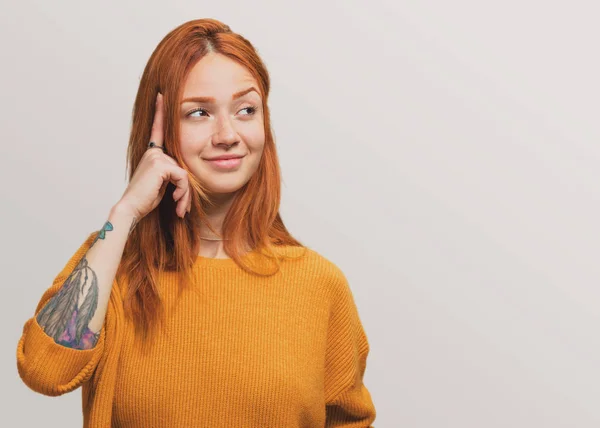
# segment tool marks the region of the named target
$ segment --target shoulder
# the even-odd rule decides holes
[[[312,263],[320,269],[323,275],[324,275],[330,280],[336,282],[347,282],[346,276],[340,267],[328,257],[317,251],[315,249],[309,248],[308,251],[312,260]]]
[[[283,250],[287,256],[291,256],[285,260],[289,267],[295,266],[301,269],[302,273],[316,285],[325,289],[328,295],[332,296],[343,294],[347,294],[350,290],[348,280],[342,269],[328,257],[313,248],[307,247],[296,247],[288,246]]]

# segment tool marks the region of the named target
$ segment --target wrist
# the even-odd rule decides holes
[[[112,216],[116,215],[121,217],[123,216],[128,217],[132,219],[135,218],[139,222],[139,214],[125,202],[121,200],[111,208],[110,215]]]
[[[112,226],[121,229],[128,229],[127,235],[129,235],[132,231],[140,220],[139,215],[129,206],[126,203],[120,202],[115,205],[112,208],[109,215],[109,221],[114,225]]]

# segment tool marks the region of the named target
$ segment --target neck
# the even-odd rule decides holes
[[[204,257],[219,258],[226,258],[228,257],[224,251],[224,243],[222,233],[222,227],[224,219],[234,200],[235,193],[231,194],[226,194],[210,195],[210,199],[211,203],[206,204],[204,208],[206,215],[207,221],[217,234],[211,231],[206,224],[201,224],[200,229],[200,237],[209,239],[200,239],[200,250],[199,255]]]

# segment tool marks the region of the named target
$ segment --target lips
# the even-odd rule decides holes
[[[243,157],[231,157],[223,159],[217,159],[207,160],[208,163],[217,168],[222,169],[234,169],[240,166],[242,162]]]
[[[205,159],[211,161],[222,160],[235,159],[244,157],[244,155],[237,155],[229,154],[227,155],[222,155],[211,158],[210,158]]]

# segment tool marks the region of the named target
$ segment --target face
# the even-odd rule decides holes
[[[263,151],[265,138],[261,95],[256,81],[243,66],[221,54],[211,53],[201,59],[191,70],[184,85],[182,101],[180,108],[180,142],[183,159],[186,165],[200,182],[208,189],[209,194],[217,196],[234,193],[247,183],[252,175],[257,170]],[[224,155],[241,157],[236,159],[218,161],[213,159]]]

